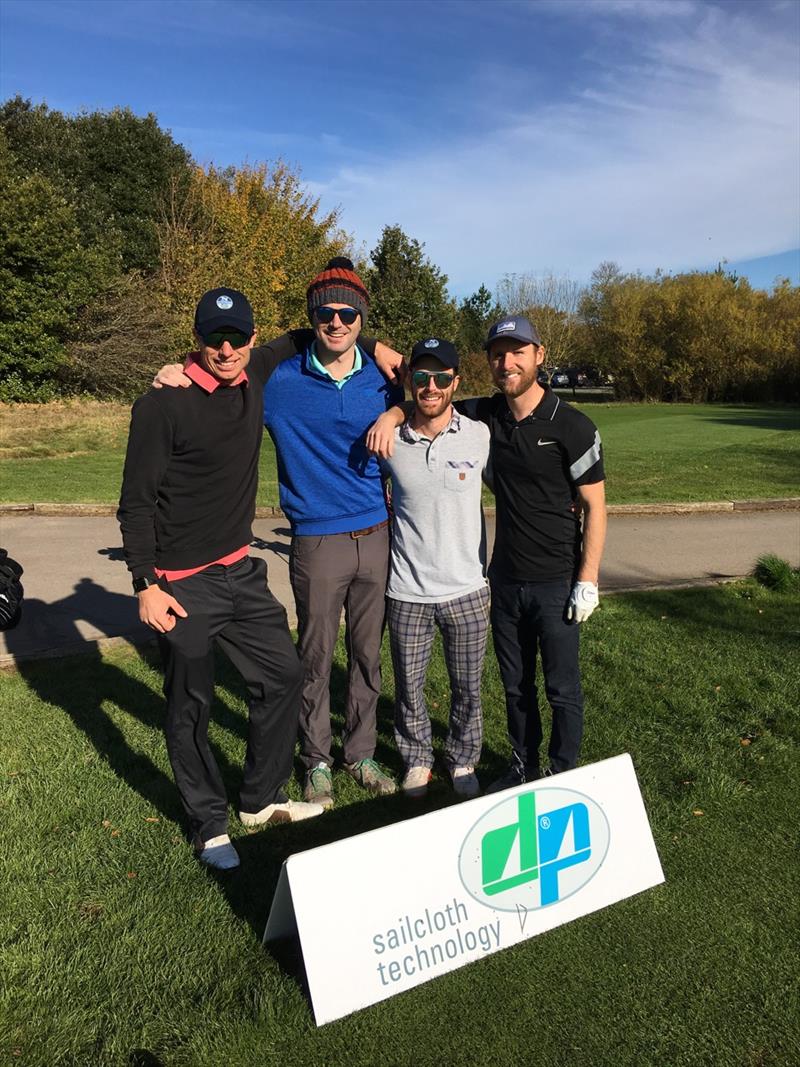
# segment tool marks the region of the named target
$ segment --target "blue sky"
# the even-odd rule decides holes
[[[300,167],[303,179],[325,208],[340,207],[342,224],[364,251],[374,247],[383,225],[396,223],[424,244],[430,257],[449,276],[451,292],[464,296],[483,282],[491,288],[504,273],[555,273],[583,282],[601,261],[613,260],[626,270],[711,268],[722,260],[766,287],[778,273],[800,284],[800,4],[795,0],[437,0],[293,0],[0,0],[0,98],[20,94],[69,113],[127,105],[140,114],[151,112],[201,162],[223,165],[282,158]]]

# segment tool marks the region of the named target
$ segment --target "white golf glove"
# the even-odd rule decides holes
[[[594,582],[576,581],[572,589],[567,606],[567,621],[573,621],[579,624],[588,619],[599,603],[599,594],[598,587]]]

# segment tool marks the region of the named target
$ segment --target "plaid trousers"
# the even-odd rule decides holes
[[[408,602],[387,598],[387,617],[395,679],[395,740],[406,767],[433,765],[431,725],[424,698],[425,677],[431,655],[436,625],[442,634],[445,661],[451,684],[451,706],[448,733],[444,748],[446,763],[452,767],[474,765],[479,760],[482,742],[481,677],[489,623],[489,589],[484,587],[464,596],[446,602],[430,603]]]

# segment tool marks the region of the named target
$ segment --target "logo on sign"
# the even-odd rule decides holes
[[[477,902],[504,911],[531,910],[555,904],[578,891],[592,879],[604,861],[610,841],[609,824],[600,806],[589,797],[566,789],[548,788],[521,793],[498,804],[483,816],[468,833],[459,856],[459,872],[465,888]]]
[[[216,305],[223,310],[230,310],[233,306],[233,301],[231,297],[225,294],[222,294],[216,300]]]

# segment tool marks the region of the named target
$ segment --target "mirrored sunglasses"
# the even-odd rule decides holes
[[[428,384],[429,379],[433,378],[436,385],[439,389],[446,389],[451,385],[455,377],[455,373],[439,372],[430,372],[422,370],[417,370],[412,373],[412,381],[413,385],[419,388],[424,387]]]

